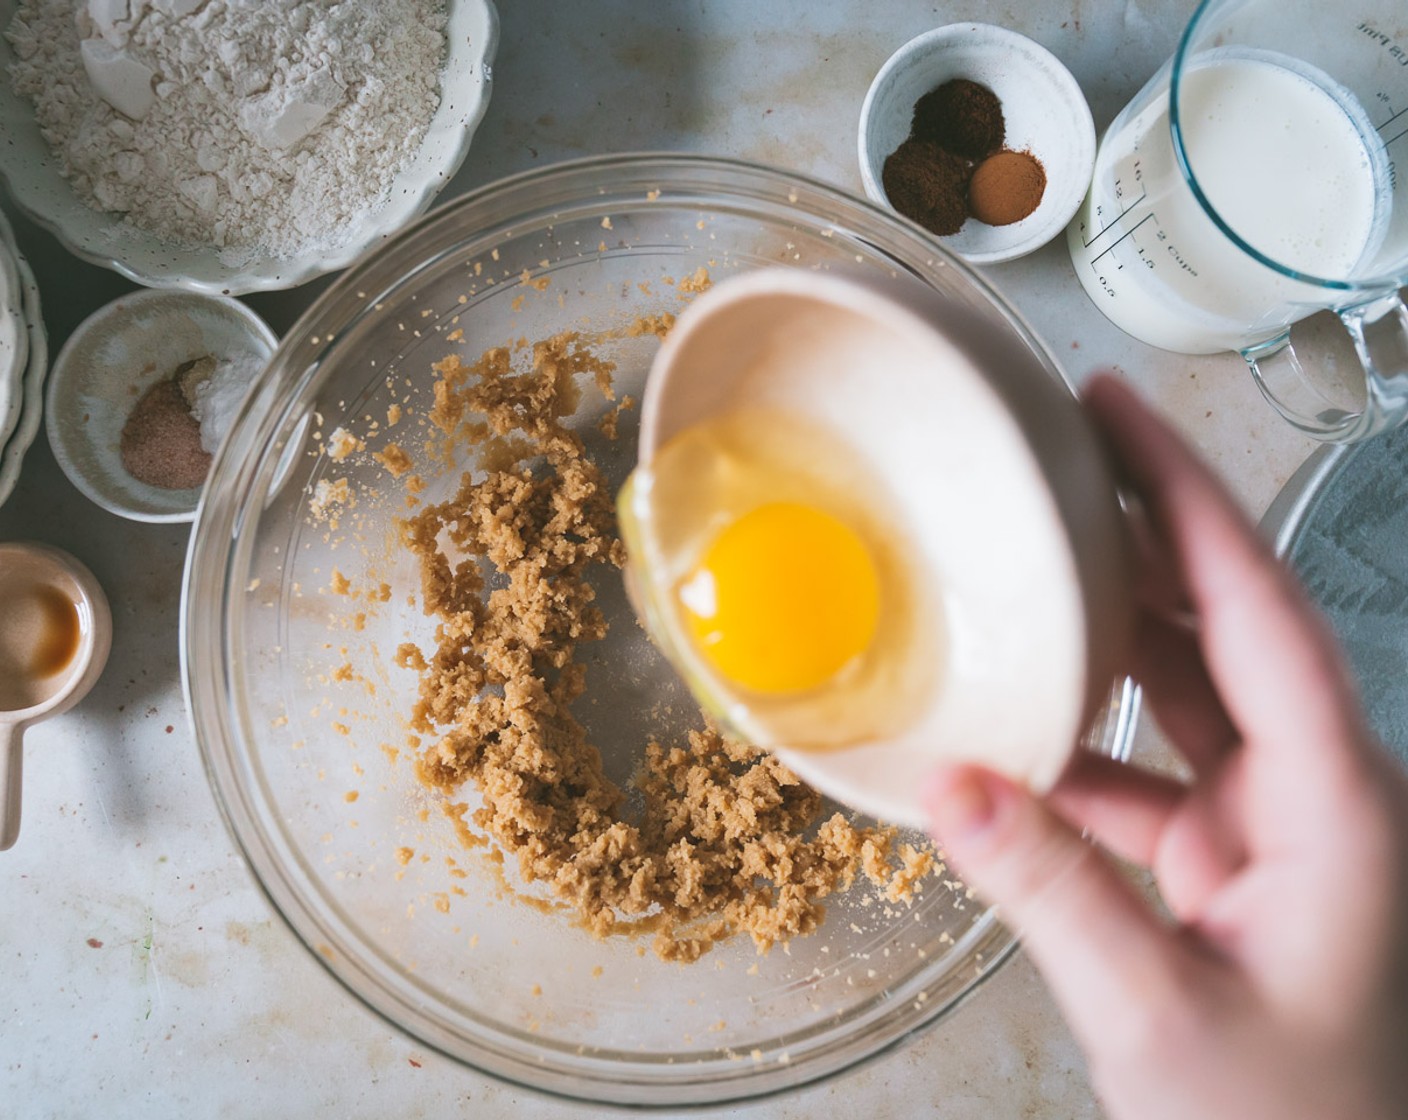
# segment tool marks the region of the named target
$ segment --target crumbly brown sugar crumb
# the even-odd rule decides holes
[[[467,844],[487,838],[514,862],[524,883],[544,884],[595,933],[654,931],[654,951],[665,960],[693,960],[725,937],[747,932],[761,949],[816,929],[824,918],[824,900],[863,877],[890,901],[908,901],[937,866],[932,853],[896,844],[893,830],[856,828],[838,813],[823,820],[823,800],[775,758],[702,726],[680,744],[642,743],[637,778],[639,810],[627,812],[627,793],[611,781],[572,706],[589,687],[579,647],[604,638],[608,624],[594,602],[593,578],[612,578],[623,561],[609,485],[565,420],[579,405],[578,375],[609,388],[614,368],[583,334],[565,333],[531,346],[531,360],[517,371],[510,349],[492,349],[470,364],[453,354],[437,364],[432,419],[449,443],[492,438],[494,452],[478,477],[466,471],[450,500],[427,506],[401,524],[401,542],[419,558],[422,605],[438,621],[434,649],[400,646],[396,663],[419,672],[419,693],[410,722],[427,740],[415,759],[419,779],[442,794]],[[482,805],[470,814],[459,801],[467,787],[478,791]],[[639,330],[663,333],[669,322],[653,321]]]
[[[395,443],[387,443],[382,450],[373,454],[373,458],[378,462],[394,477],[398,478],[405,474],[412,469],[413,461],[407,452],[399,445]]]

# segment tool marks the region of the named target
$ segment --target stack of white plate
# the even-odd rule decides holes
[[[11,227],[0,212],[0,505],[8,498],[18,480],[22,459],[36,437],[41,418],[44,380],[48,368],[47,339],[42,321],[37,284],[27,262],[18,250]]]

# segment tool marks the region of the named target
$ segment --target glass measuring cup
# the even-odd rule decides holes
[[[1408,153],[1408,41],[1400,0],[1355,0],[1335,5],[1313,0],[1202,0],[1172,57],[1112,122],[1099,144],[1091,189],[1067,232],[1076,275],[1097,307],[1122,330],[1156,347],[1191,354],[1236,350],[1244,356],[1265,396],[1287,420],[1320,439],[1356,440],[1408,420],[1408,313],[1397,290],[1408,281],[1408,185],[1400,163]],[[1322,369],[1306,368],[1290,344],[1290,325],[1324,308],[1336,311],[1350,334],[1364,377],[1347,390]]]

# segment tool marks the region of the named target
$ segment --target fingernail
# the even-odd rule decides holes
[[[988,784],[980,773],[971,767],[961,767],[950,770],[942,771],[931,779],[926,794],[926,803],[930,811],[932,831],[943,841],[953,841],[980,833],[989,827],[995,815],[997,806]]]

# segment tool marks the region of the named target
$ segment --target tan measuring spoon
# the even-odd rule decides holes
[[[104,669],[111,645],[111,613],[105,594],[91,572],[73,557],[47,545],[24,542],[0,543],[0,851],[13,847],[20,829],[23,733],[35,723],[68,710],[87,694]]]

